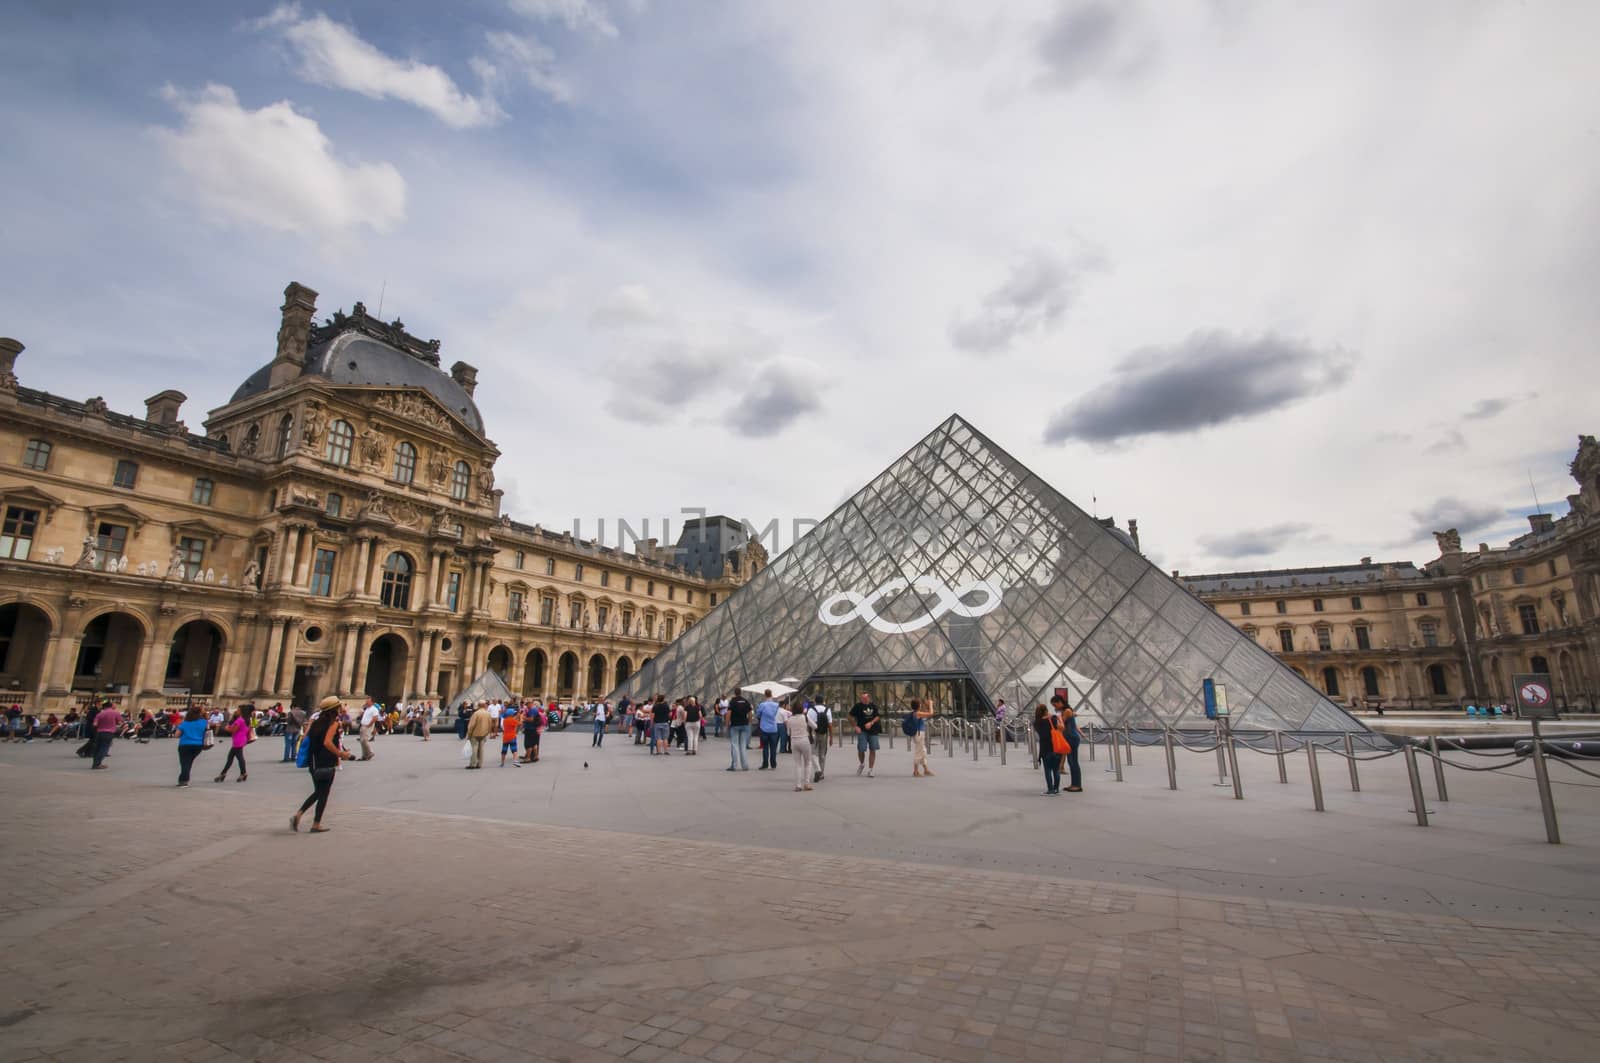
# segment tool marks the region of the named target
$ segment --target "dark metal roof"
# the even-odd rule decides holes
[[[484,435],[483,419],[473,400],[462,386],[445,373],[414,355],[356,331],[345,331],[310,348],[301,376],[322,376],[335,385],[356,386],[418,387],[425,390],[449,410],[459,416],[479,437]],[[270,364],[252,373],[233,395],[229,403],[242,401],[267,391],[271,368]]]
[[[1180,581],[1191,590],[1200,593],[1215,593],[1223,591],[1244,591],[1323,586],[1354,586],[1378,582],[1386,578],[1405,580],[1419,579],[1425,576],[1410,561],[1402,562],[1283,569],[1180,576]]]

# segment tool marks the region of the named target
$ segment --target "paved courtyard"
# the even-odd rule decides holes
[[[613,734],[600,751],[579,731],[548,736],[543,764],[465,772],[451,739],[380,738],[376,760],[341,771],[325,836],[292,835],[285,820],[309,787],[304,773],[276,763],[277,742],[254,744],[249,782],[211,784],[222,751],[205,753],[193,788],[177,791],[172,744],[119,744],[106,772],[91,773],[63,744],[0,745],[0,887],[0,1059],[223,1059],[968,1060],[1589,1059],[1599,1030],[1600,794],[1587,778],[1556,765],[1564,846],[1547,845],[1528,765],[1507,776],[1452,772],[1448,804],[1428,792],[1435,826],[1416,827],[1400,757],[1362,765],[1362,792],[1351,794],[1343,762],[1322,758],[1328,812],[1312,811],[1303,755],[1280,785],[1272,758],[1241,753],[1245,801],[1216,783],[1214,756],[1181,754],[1178,793],[1169,792],[1159,749],[1140,749],[1122,784],[1086,761],[1086,793],[1046,798],[1022,763],[937,751],[934,779],[912,781],[905,749],[883,750],[876,779],[855,776],[853,749],[832,749],[829,778],[810,794],[793,794],[791,772],[725,774],[726,744],[712,741],[699,758],[652,758]]]

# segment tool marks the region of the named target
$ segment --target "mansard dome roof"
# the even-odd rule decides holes
[[[398,321],[389,325],[368,317],[359,302],[353,315],[336,314],[328,324],[313,329],[302,376],[319,376],[338,386],[418,387],[424,390],[481,437],[485,432],[479,409],[464,387],[438,367],[438,341],[419,341],[405,332]],[[256,370],[233,394],[230,405],[268,391],[271,364]]]

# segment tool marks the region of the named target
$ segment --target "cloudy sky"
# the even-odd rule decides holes
[[[766,521],[821,516],[949,413],[960,412],[1086,508],[1139,521],[1147,554],[1184,572],[1434,556],[1430,530],[1456,524],[1470,544],[1514,535],[1533,497],[1562,513],[1576,433],[1595,432],[1600,260],[1600,5],[1584,2],[1164,3],[670,3],[641,0],[465,0],[452,4],[23,1],[0,13],[0,141],[7,147],[0,229],[0,331],[28,344],[18,368],[24,384],[133,411],[163,386],[185,390],[191,426],[272,354],[282,287],[294,279],[318,290],[323,315],[360,299],[480,368],[479,396],[514,516],[551,525],[677,515],[686,506]]]

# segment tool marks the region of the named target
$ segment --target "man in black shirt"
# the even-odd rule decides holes
[[[750,722],[752,707],[739,691],[734,691],[728,702],[728,711],[730,754],[730,766],[726,771],[749,771],[746,755],[746,749],[750,735]]]
[[[862,691],[857,705],[852,708],[850,714],[857,728],[858,775],[865,771],[868,777],[873,777],[877,753],[879,748],[882,722],[878,708],[872,701],[870,692]]]

